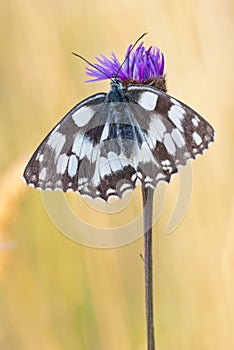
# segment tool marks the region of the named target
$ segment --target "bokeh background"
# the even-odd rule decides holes
[[[145,45],[158,45],[165,54],[169,93],[201,113],[216,128],[217,138],[210,150],[193,162],[193,188],[192,201],[188,212],[178,229],[171,235],[165,235],[165,229],[175,201],[178,186],[176,176],[167,188],[166,207],[154,228],[154,260],[155,316],[158,350],[221,350],[234,348],[234,247],[233,152],[234,140],[233,117],[234,103],[233,94],[234,30],[234,6],[232,0],[183,0],[176,2],[169,0],[121,0],[117,2],[61,0],[9,0],[0,2],[1,43],[0,64],[0,126],[0,350],[29,350],[33,349],[56,350],[72,349],[119,350],[146,350],[143,263],[139,255],[143,252],[143,240],[139,239],[129,245],[110,250],[96,249],[79,245],[63,236],[51,222],[44,209],[39,191],[26,187],[21,176],[27,160],[38,144],[51,128],[72,106],[90,94],[108,89],[109,82],[86,84],[84,64],[69,53],[76,51],[91,60],[99,53],[108,54],[113,50],[120,59],[129,44],[145,31],[150,32],[145,39]],[[109,226],[128,219],[124,210],[117,219],[109,215],[96,216],[96,224]],[[87,214],[81,198],[81,216]],[[137,208],[139,200],[137,190],[134,199]]]

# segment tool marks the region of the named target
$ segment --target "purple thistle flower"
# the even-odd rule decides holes
[[[142,42],[136,49],[131,51],[132,45],[129,46],[125,54],[126,60],[119,71],[121,64],[113,52],[111,54],[111,58],[107,58],[107,57],[101,54],[101,58],[95,57],[98,62],[93,65],[98,69],[86,67],[87,71],[86,74],[94,79],[87,80],[87,82],[97,81],[104,80],[110,78],[117,77],[123,82],[133,81],[144,84],[149,80],[153,80],[155,78],[162,78],[164,74],[164,56],[157,47],[152,46],[147,49],[146,50]]]

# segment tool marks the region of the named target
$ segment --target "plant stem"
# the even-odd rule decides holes
[[[153,299],[153,282],[152,251],[152,229],[153,221],[152,223],[153,211],[153,202],[154,190],[150,188],[146,188],[142,185],[142,193],[144,212],[144,258],[145,280],[145,294],[146,312],[147,334],[147,345],[148,343],[147,350],[155,350],[154,327]]]

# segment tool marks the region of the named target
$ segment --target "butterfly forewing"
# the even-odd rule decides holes
[[[107,200],[112,196],[122,197],[125,192],[134,189],[138,181],[154,188],[161,181],[169,182],[173,173],[177,172],[179,167],[184,165],[191,159],[202,153],[207,148],[214,137],[214,130],[201,116],[184,104],[153,87],[141,85],[130,85],[125,89],[119,88],[115,94],[111,89],[109,94],[98,94],[86,99],[69,112],[40,145],[29,162],[25,170],[24,176],[28,184],[44,189],[59,189],[64,191],[73,190],[92,198],[99,197]]]
[[[92,96],[75,106],[54,128],[45,138],[34,153],[26,167],[24,173],[24,178],[28,184],[43,190],[50,190],[60,189],[64,191],[70,190],[77,190],[77,171],[76,164],[80,163],[82,159],[85,161],[86,155],[93,146],[93,143],[98,142],[95,138],[91,141],[87,135],[87,121],[93,117],[97,111],[101,109],[106,94],[103,93]],[[80,119],[79,117],[80,110]]]

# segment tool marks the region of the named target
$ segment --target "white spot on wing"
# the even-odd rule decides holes
[[[153,149],[156,147],[157,139],[156,135],[152,133],[149,130],[148,133],[145,134],[144,137],[150,148]]]
[[[36,157],[36,161],[37,160],[40,162],[42,162],[44,157],[44,155],[39,153],[38,153]]]
[[[78,127],[81,127],[87,124],[93,116],[94,112],[93,111],[90,107],[86,106],[83,106],[75,112],[73,113],[72,118],[75,123]]]
[[[40,154],[38,159],[40,163],[41,162],[42,162],[44,158],[44,155],[42,154]]]
[[[109,125],[107,122],[104,127],[102,133],[100,142],[101,141],[103,141],[107,139],[109,134]]]
[[[100,183],[100,177],[97,167],[94,174],[94,175],[91,181],[92,181],[92,184],[96,186]]]
[[[145,178],[146,183],[147,182],[152,182],[153,180],[151,177],[147,176]]]
[[[60,189],[60,191],[62,186],[62,182],[60,179],[56,181],[55,184],[55,189]]]
[[[200,145],[202,142],[202,140],[200,136],[197,132],[194,132],[193,135],[194,140],[197,145]]]
[[[94,163],[98,158],[100,154],[100,150],[98,146],[96,146],[92,148],[89,153],[86,154],[87,158],[88,159],[89,159],[91,163]]]
[[[178,106],[181,107],[182,107],[181,103],[175,99],[171,97],[170,100],[173,104]]]
[[[158,173],[156,177],[156,180],[159,180],[165,178],[165,175],[161,173]]]
[[[107,196],[116,195],[116,191],[114,189],[110,188],[106,191],[106,194]]]
[[[164,144],[169,154],[170,153],[171,155],[175,155],[176,149],[175,145],[170,134],[168,133],[166,133],[164,139]]]
[[[142,172],[137,172],[137,177],[140,179],[144,178],[143,177],[141,173]]]
[[[148,183],[145,184],[146,188],[150,188],[154,189],[156,187],[154,185],[148,182]]]
[[[158,141],[162,141],[165,131],[166,133],[166,128],[164,124],[160,119],[159,117],[153,117],[152,121],[150,122],[149,129],[149,133],[154,135]]]
[[[141,146],[141,150],[140,155],[141,153],[141,159],[137,160],[140,161],[146,162],[148,161],[150,162],[151,161],[155,162],[153,158],[151,150],[149,148],[148,144],[145,142],[143,142]]]
[[[76,154],[79,159],[82,159],[86,154],[89,160],[90,159],[92,152],[92,142],[86,137],[82,134],[80,134],[78,133],[74,141],[72,148],[72,152]]]
[[[76,175],[78,166],[78,162],[77,158],[74,154],[70,156],[68,167],[68,173],[70,177],[74,177]]]
[[[163,160],[162,159],[161,163],[163,166],[167,166],[171,164],[171,162],[167,159]]]
[[[195,118],[195,116],[192,120],[193,125],[196,127],[197,127],[199,122],[198,118]]]
[[[84,177],[83,178],[79,178],[78,180],[78,184],[81,185],[85,184],[88,180],[88,178]]]
[[[183,108],[179,106],[174,104],[175,105],[172,105],[168,113],[168,115],[170,119],[177,128],[181,131],[183,131],[183,129],[182,122],[184,118],[184,114],[185,112]]]
[[[138,102],[141,106],[147,110],[154,110],[156,106],[158,97],[159,96],[155,93],[147,91],[141,94],[139,99]]]
[[[47,143],[49,147],[50,146],[53,149],[55,153],[55,157],[57,158],[61,152],[62,149],[66,141],[66,136],[59,132],[55,132],[54,134],[50,135],[50,136]]]
[[[73,189],[71,188],[69,188],[65,191],[68,192],[73,192]]]
[[[42,169],[39,174],[39,180],[40,180],[44,181],[46,177],[46,168],[42,168]]]
[[[121,185],[119,189],[119,190],[122,194],[125,190],[129,189],[132,189],[132,187],[130,183],[125,183]]]
[[[78,133],[75,138],[73,144],[72,148],[72,152],[76,154],[79,157],[83,141],[84,137],[84,135]]]
[[[64,174],[66,169],[69,157],[64,153],[65,154],[60,155],[59,159],[58,157],[57,168],[57,173],[60,174]]]
[[[179,130],[174,128],[171,133],[172,138],[178,147],[183,147],[185,144],[185,142],[181,134],[179,131],[177,131]]]

